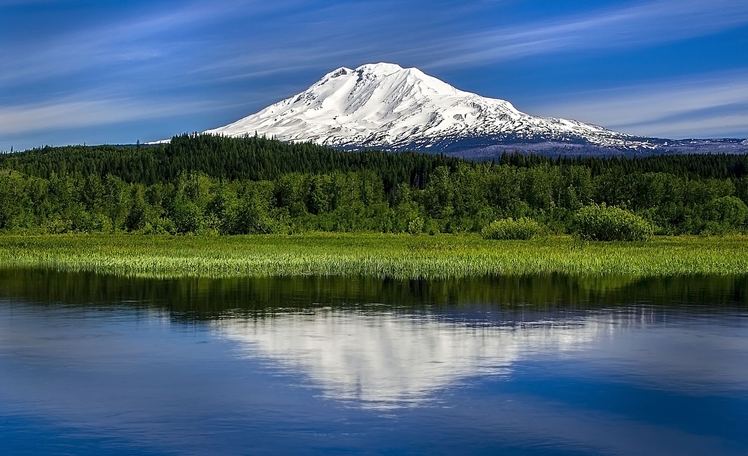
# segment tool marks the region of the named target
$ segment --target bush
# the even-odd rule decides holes
[[[234,229],[236,234],[267,234],[279,231],[275,222],[270,216],[266,207],[262,202],[257,194],[252,194],[241,200],[238,207],[234,224]]]
[[[543,228],[537,221],[524,217],[518,219],[508,218],[495,221],[484,227],[481,233],[484,239],[501,240],[527,240],[539,235],[543,232]]]
[[[577,211],[575,219],[575,234],[582,239],[600,241],[644,241],[651,237],[654,231],[653,225],[643,218],[627,210],[614,206],[599,205],[586,206]]]
[[[427,233],[432,236],[440,233],[440,229],[438,223],[432,219],[429,218],[425,223],[424,231]]]
[[[703,231],[710,234],[723,234],[728,232],[741,230],[745,224],[748,217],[748,208],[742,200],[734,196],[725,196],[711,201],[706,207],[704,212],[706,223]]]
[[[407,231],[411,234],[419,234],[423,232],[425,222],[422,217],[416,216],[408,222]]]
[[[172,215],[172,219],[175,227],[176,232],[183,234],[190,233],[196,233],[201,229],[203,221],[202,212],[198,206],[191,201],[184,199],[180,199],[175,203]]]

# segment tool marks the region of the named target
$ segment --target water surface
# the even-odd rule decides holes
[[[661,279],[538,277],[428,282],[325,278],[201,280],[150,280],[32,271],[0,271],[0,454],[302,454],[358,452],[400,454],[609,454],[614,455],[713,454],[748,454],[748,278],[702,277]]]

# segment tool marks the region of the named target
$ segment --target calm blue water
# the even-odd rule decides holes
[[[127,454],[373,454],[748,455],[748,280],[741,278],[707,278],[643,280],[611,279],[579,280],[561,277],[444,282],[396,282],[367,279],[203,280],[163,281],[6,270],[0,276],[0,454]]]

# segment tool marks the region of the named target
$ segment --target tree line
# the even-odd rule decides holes
[[[471,162],[441,155],[411,153],[345,152],[310,144],[290,144],[257,137],[235,139],[201,135],[186,135],[174,138],[170,144],[139,146],[103,146],[44,148],[0,157],[0,230],[49,233],[115,231],[150,233],[291,233],[311,230],[336,231],[419,232],[478,232],[496,219],[527,217],[543,224],[552,233],[570,232],[577,210],[595,203],[625,208],[649,220],[660,234],[691,234],[745,231],[748,214],[748,158],[732,155],[659,156],[643,158],[556,158],[507,154],[492,162]]]

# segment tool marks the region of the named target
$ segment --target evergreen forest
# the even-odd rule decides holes
[[[665,155],[641,157],[580,158],[506,154],[490,162],[474,162],[444,155],[371,151],[347,152],[310,144],[290,144],[260,137],[230,138],[194,134],[175,137],[170,143],[157,145],[48,147],[0,155],[0,230],[8,232],[51,233],[80,232],[116,232],[198,234],[296,233],[309,231],[438,233],[479,232],[496,219],[527,218],[540,224],[551,233],[571,233],[576,213],[586,206],[600,204],[628,209],[652,223],[659,235],[744,233],[748,216],[748,157],[741,155]]]

